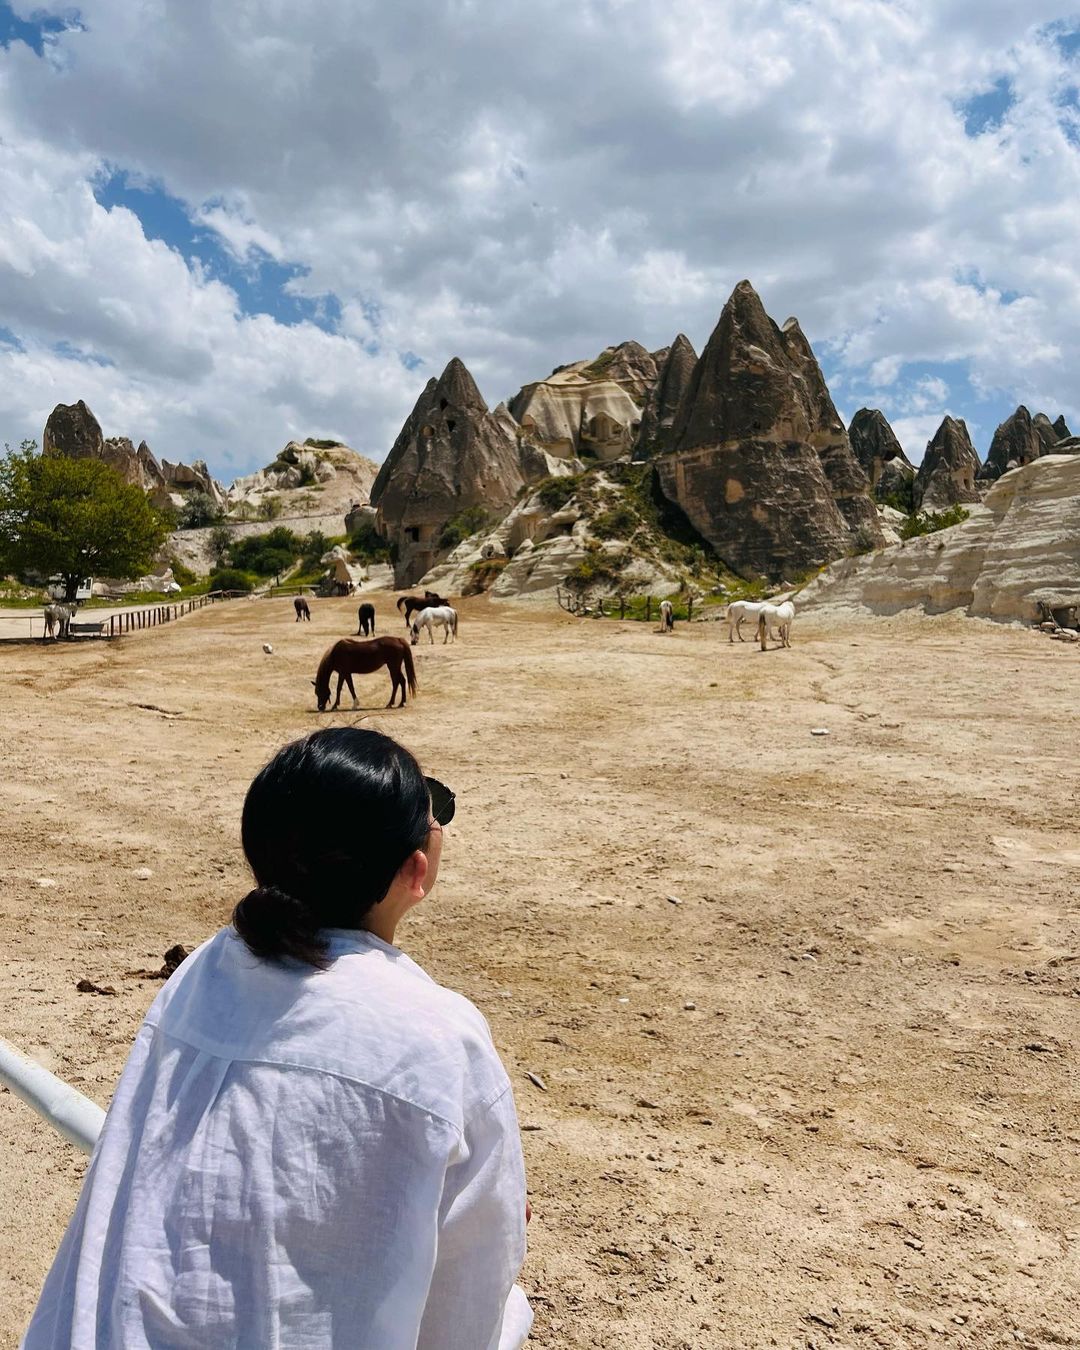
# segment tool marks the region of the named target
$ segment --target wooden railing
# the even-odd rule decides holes
[[[112,638],[136,631],[140,631],[174,621],[188,614],[212,604],[246,594],[240,591],[214,591],[182,601],[152,606],[144,609],[127,610],[108,616],[108,637]],[[103,618],[102,627],[106,624]]]

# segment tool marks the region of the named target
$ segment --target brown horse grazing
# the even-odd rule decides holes
[[[415,695],[417,684],[413,657],[409,644],[402,638],[380,637],[367,640],[343,637],[329,648],[320,662],[314,683],[319,711],[324,711],[330,700],[330,678],[336,672],[338,679],[334,710],[339,706],[343,682],[347,683],[354,709],[358,706],[352,675],[371,673],[384,666],[388,668],[392,682],[391,698],[386,707],[392,707],[399,688],[401,692],[400,707],[406,705],[406,683],[411,694]]]
[[[369,636],[375,636],[375,609],[372,603],[364,603],[358,607],[358,635]]]
[[[400,613],[404,609],[406,626],[410,627],[413,613],[429,608],[449,605],[449,601],[429,591],[425,591],[424,598],[412,596],[401,596],[397,602],[397,607]]]
[[[296,614],[296,620],[298,623],[302,619],[310,621],[311,615],[309,604],[305,598],[299,596],[294,598],[294,606]]]

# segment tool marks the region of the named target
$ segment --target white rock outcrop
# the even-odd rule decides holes
[[[988,492],[981,505],[971,504],[969,519],[956,526],[857,557],[835,562],[798,594],[799,610],[827,606],[889,614],[917,607],[934,614],[961,607],[971,615],[1001,621],[1035,621],[1041,602],[1062,609],[1080,603],[1080,457],[1051,454],[1002,475]]]

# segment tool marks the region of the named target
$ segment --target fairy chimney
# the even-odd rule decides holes
[[[431,379],[421,394],[374,481],[370,498],[380,533],[396,547],[395,582],[402,586],[414,584],[449,548],[439,540],[444,528],[465,510],[475,507],[492,514],[506,513],[524,484],[513,420],[503,407],[491,413],[467,369],[458,358],[453,358],[438,380]]]

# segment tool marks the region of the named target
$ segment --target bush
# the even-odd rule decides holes
[[[553,477],[544,480],[537,489],[537,494],[542,504],[549,510],[553,512],[560,510],[575,496],[581,486],[584,475],[579,474]]]
[[[259,519],[266,520],[272,520],[278,518],[282,513],[282,504],[279,497],[276,496],[263,499],[259,504],[257,513]]]
[[[305,438],[304,445],[311,448],[325,450],[335,448],[344,443],[335,440],[311,438]]]
[[[181,530],[200,528],[213,524],[222,518],[223,513],[221,508],[209,494],[197,489],[189,495],[177,514],[177,528]]]
[[[463,589],[463,595],[470,596],[481,594],[491,586],[507,564],[508,560],[504,558],[493,558],[479,560],[470,565],[469,571],[470,575]]]
[[[223,566],[227,563],[233,539],[233,531],[228,525],[221,524],[213,526],[208,539],[209,552],[214,565]]]
[[[852,553],[857,556],[869,554],[881,546],[880,541],[872,526],[867,523],[863,523],[858,526],[853,536]]]
[[[602,539],[628,539],[635,533],[641,522],[637,514],[625,502],[619,504],[596,515],[589,524],[593,534]]]
[[[293,564],[302,547],[301,542],[291,530],[282,526],[260,535],[253,535],[231,542],[228,551],[228,560],[232,567],[261,576],[272,576],[288,570]]]
[[[301,558],[305,570],[313,570],[320,566],[320,560],[332,547],[331,540],[321,531],[316,530],[308,533],[304,538],[301,545],[302,549]]]
[[[437,540],[437,548],[441,550],[454,548],[465,539],[483,529],[489,519],[488,512],[481,506],[477,505],[464,509],[445,524]]]
[[[169,561],[175,581],[182,587],[188,587],[194,585],[198,580],[198,575],[193,571],[173,556]]]
[[[564,578],[564,584],[573,594],[584,597],[594,589],[611,590],[617,588],[621,579],[620,575],[629,561],[626,555],[610,554],[594,544],[587,547],[585,558],[574,567]]]
[[[221,568],[212,572],[209,579],[211,591],[237,591],[249,593],[254,589],[255,579],[246,572],[233,568]]]
[[[969,518],[970,512],[958,503],[941,512],[918,512],[902,524],[899,531],[901,539],[905,540],[933,533],[956,525]]]
[[[364,518],[349,538],[348,545],[350,551],[356,560],[368,563],[385,563],[393,560],[393,548],[378,533],[372,520]]]

